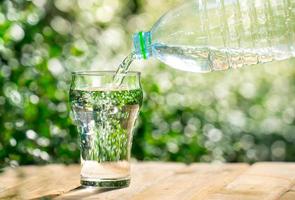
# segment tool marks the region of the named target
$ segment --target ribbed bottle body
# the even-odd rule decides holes
[[[234,68],[260,63],[286,59],[295,56],[295,0],[197,0],[191,0],[164,14],[152,28],[150,32],[150,43],[145,46],[148,57],[152,56],[175,68],[182,70],[198,72],[204,72]]]

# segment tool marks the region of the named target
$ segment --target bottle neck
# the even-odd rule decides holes
[[[152,56],[151,43],[152,45],[151,38],[151,33],[149,32],[139,32],[133,35],[133,42],[135,54],[137,59],[146,59]]]

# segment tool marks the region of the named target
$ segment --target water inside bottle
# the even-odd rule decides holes
[[[168,65],[172,67],[180,70],[193,72],[204,73],[213,71],[226,70],[232,68],[238,68],[246,66],[253,65],[275,61],[284,60],[295,56],[295,51],[290,50],[285,47],[280,48],[257,48],[253,49],[235,48],[226,48],[204,47],[182,46],[170,46],[162,44],[156,43],[152,47],[153,56]],[[124,77],[128,71],[131,64],[136,58],[135,52],[133,52],[127,56],[119,66],[116,73],[114,77],[114,83],[117,87],[123,82]]]
[[[277,61],[287,59],[293,57],[295,53],[289,50],[284,49],[262,48],[251,49],[235,48],[225,48],[203,47],[181,46],[170,46],[159,44],[155,44],[153,47],[153,54],[156,58],[170,66],[177,69],[186,71],[204,73],[214,71],[222,70],[226,70],[232,68],[239,68],[241,67],[274,61]]]

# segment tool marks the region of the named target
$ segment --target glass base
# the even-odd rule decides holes
[[[89,180],[85,179],[81,179],[80,183],[81,183],[82,186],[92,187],[107,188],[119,188],[128,187],[130,184],[130,178],[125,178],[121,179],[100,179],[96,180],[90,179]]]

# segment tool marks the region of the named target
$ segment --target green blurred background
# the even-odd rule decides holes
[[[0,162],[0,166],[51,163],[55,162],[68,163],[79,162],[78,134],[69,114],[68,94],[70,81],[70,72],[76,70],[114,70],[131,49],[131,34],[141,30],[148,30],[161,15],[170,8],[180,2],[179,0],[35,0],[7,0],[0,3]],[[194,161],[211,162],[251,162],[267,160],[295,161],[295,59],[287,61],[249,67],[243,69],[205,74],[192,74],[171,69],[155,60],[133,62],[132,69],[142,72],[142,82],[145,98],[134,135],[132,154],[134,158],[141,160],[179,161],[189,163]]]

